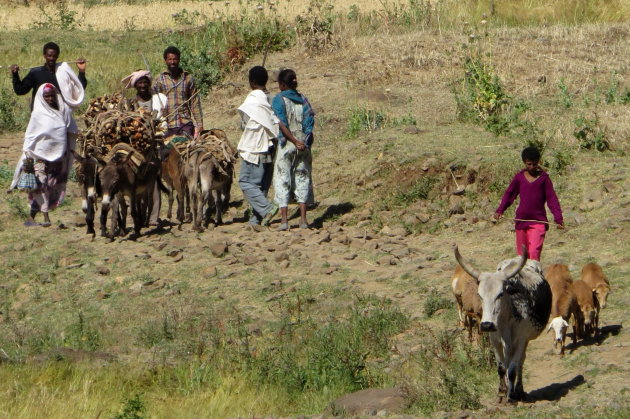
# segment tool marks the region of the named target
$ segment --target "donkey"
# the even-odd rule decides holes
[[[76,170],[77,180],[81,189],[82,199],[82,210],[86,215],[85,219],[87,228],[86,234],[92,234],[94,238],[96,234],[94,227],[94,221],[97,202],[97,198],[102,195],[100,180],[98,175],[99,167],[97,159],[91,156],[82,156],[72,149],[73,155],[78,164]],[[101,225],[104,224],[103,219],[101,219]]]
[[[124,197],[128,197],[134,224],[134,238],[140,237],[140,232],[145,223],[152,200],[151,198],[160,167],[157,157],[142,157],[138,152],[138,157],[134,156],[137,152],[125,144],[117,144],[110,153],[107,161],[100,161],[102,168],[99,174],[103,192],[102,211],[106,214],[117,195],[119,200],[124,200]]]
[[[206,228],[209,223],[208,213],[204,213],[204,206],[208,204],[208,210],[213,204],[215,212],[215,225],[219,225],[223,223],[222,218],[222,214],[229,204],[231,183],[232,183],[233,167],[231,162],[226,165],[226,167],[221,166],[219,162],[204,146],[193,149],[189,154],[185,168],[185,174],[187,181],[190,195],[193,223],[192,229],[196,231],[203,231],[201,224],[201,218],[204,218],[204,224]]]
[[[179,229],[184,221],[184,212],[186,208],[186,214],[190,214],[190,199],[187,190],[187,184],[185,176],[185,163],[177,149],[173,147],[168,152],[166,159],[161,162],[161,172],[160,177],[168,195],[168,207],[167,218],[172,219],[172,209],[176,193],[177,205],[178,205],[176,217],[180,224]]]

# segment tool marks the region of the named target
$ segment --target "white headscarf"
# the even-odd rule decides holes
[[[139,70],[134,72],[128,76],[122,79],[121,81],[125,86],[127,89],[135,87],[136,82],[141,79],[141,78],[146,77],[150,80],[151,80],[151,74],[149,71],[145,70]]]

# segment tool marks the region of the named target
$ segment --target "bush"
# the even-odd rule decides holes
[[[8,89],[2,89],[0,92],[0,132],[11,132],[21,130],[25,128],[27,124],[29,116],[27,112],[19,105],[17,99],[13,93],[13,92]]]
[[[182,53],[181,60],[181,66],[194,75],[201,94],[206,94],[212,86],[218,83],[226,72],[239,67],[249,58],[257,54],[262,54],[266,51],[279,51],[292,45],[295,35],[294,31],[276,17],[262,14],[243,14],[238,17],[226,17],[221,21],[209,21],[201,28],[185,31],[171,32],[165,36],[165,42],[179,47]]]
[[[426,316],[430,318],[439,310],[444,309],[448,309],[453,307],[453,303],[451,299],[446,298],[438,293],[434,288],[427,296],[424,303],[424,311]]]
[[[348,319],[331,321],[323,325],[311,319],[287,321],[285,325],[273,338],[274,345],[264,349],[256,358],[256,376],[264,383],[270,383],[281,386],[287,392],[297,395],[306,390],[322,390],[326,388],[340,388],[346,391],[353,391],[383,383],[383,376],[368,365],[368,357],[388,357],[391,336],[402,332],[408,325],[409,319],[388,300],[377,299],[376,297],[358,297]]]
[[[429,176],[422,176],[409,187],[405,187],[399,186],[391,198],[388,200],[389,206],[407,206],[416,201],[428,199],[435,186],[439,183],[440,177],[428,175]]]
[[[605,130],[599,125],[599,117],[595,114],[593,118],[589,118],[583,115],[577,117],[574,122],[576,126],[573,135],[579,141],[580,149],[589,150],[593,149],[602,152],[610,149],[610,143],[608,142]]]
[[[430,331],[432,335],[429,343],[423,346],[421,350],[410,357],[407,365],[403,365],[407,377],[404,381],[403,387],[411,402],[410,413],[418,412],[425,415],[438,411],[447,411],[467,409],[478,409],[482,407],[481,396],[489,390],[496,374],[489,345],[484,341],[478,346],[472,344],[461,334],[456,334],[444,331],[436,334]]]
[[[373,132],[383,128],[388,124],[389,120],[388,116],[383,112],[378,110],[370,109],[363,107],[357,107],[349,111],[347,135],[348,137],[353,138],[357,136],[361,131]]]

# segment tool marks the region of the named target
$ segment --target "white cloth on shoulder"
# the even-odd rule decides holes
[[[85,96],[85,91],[78,77],[66,62],[61,62],[63,63],[57,64],[57,68],[55,73],[64,101],[73,109],[81,105]]]
[[[246,98],[244,102],[238,109],[242,116],[243,120],[247,121],[245,127],[237,148],[242,158],[253,164],[258,164],[259,158],[259,154],[268,152],[272,139],[278,137],[279,133],[279,121],[270,105],[266,94],[261,90],[253,90]]]
[[[59,109],[54,109],[47,104],[43,97],[44,84],[40,86],[36,94],[32,113],[25,134],[23,148],[23,153],[17,165],[12,183],[9,189],[13,189],[17,183],[25,157],[52,162],[59,160],[65,156],[69,145],[68,134],[77,134],[79,131],[72,116],[72,110],[64,101],[61,95],[57,92],[57,101]],[[72,140],[76,137],[72,135]]]

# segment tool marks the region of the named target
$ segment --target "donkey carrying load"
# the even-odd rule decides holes
[[[185,175],[190,196],[193,222],[192,230],[202,231],[201,218],[204,217],[204,227],[210,223],[210,212],[214,209],[214,222],[216,226],[222,224],[222,213],[227,210],[230,198],[230,192],[234,170],[234,164],[236,160],[236,151],[228,141],[223,130],[210,130],[202,133],[200,138],[188,144],[184,157],[186,162],[185,167]]]

